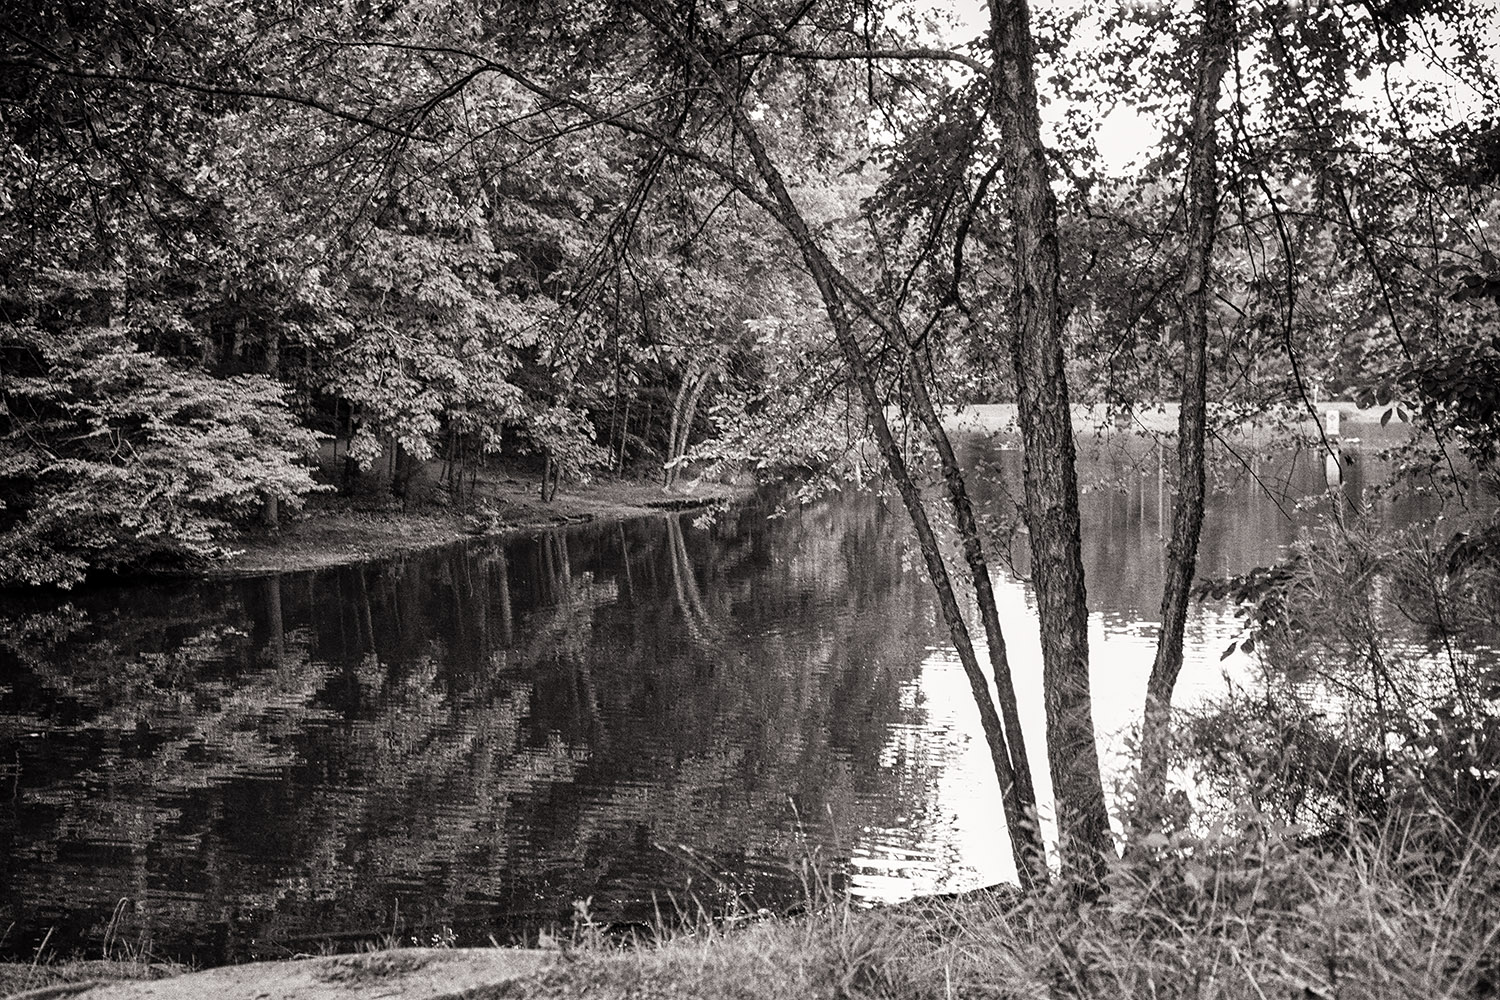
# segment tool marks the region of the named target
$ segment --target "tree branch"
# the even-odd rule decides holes
[[[213,95],[265,100],[302,106],[319,111],[330,116],[408,140],[432,142],[432,137],[345,109],[318,99],[297,93],[257,88],[224,86],[183,79],[175,79],[147,74],[115,72],[103,73],[51,63],[28,60],[0,59],[0,67],[27,69],[71,79],[127,83]]]
[[[955,63],[965,66],[979,76],[987,78],[990,74],[990,67],[976,58],[949,50],[937,48],[880,48],[840,50],[823,50],[775,47],[737,49],[733,54],[770,56],[809,61],[876,61],[883,60],[906,61],[930,61]]]

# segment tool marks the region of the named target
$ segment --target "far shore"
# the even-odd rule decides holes
[[[449,504],[430,478],[412,489],[413,499],[404,505],[377,486],[351,498],[327,494],[313,497],[305,510],[286,518],[278,533],[249,532],[228,542],[237,555],[206,570],[206,575],[235,577],[310,570],[360,562],[454,543],[469,538],[598,521],[620,520],[743,500],[755,489],[747,482],[733,484],[688,480],[666,490],[657,479],[603,476],[586,483],[567,483],[549,503],[540,500],[540,476],[534,472],[503,468],[480,475],[476,496],[459,505]],[[1305,440],[1316,438],[1332,409],[1340,414],[1338,433],[1343,441],[1393,446],[1411,438],[1411,425],[1392,417],[1381,423],[1390,406],[1362,408],[1349,401],[1318,402],[1319,424],[1305,410],[1266,414],[1265,423],[1238,427],[1232,436],[1238,441],[1270,442],[1277,434]],[[1150,436],[1176,434],[1179,404],[1167,402],[1113,410],[1101,404],[1073,406],[1074,431],[1080,438],[1120,434]],[[951,433],[1019,435],[1015,403],[973,405],[945,412],[944,425]]]
[[[1230,431],[1235,439],[1258,442],[1282,435],[1315,439],[1321,430],[1348,439],[1369,439],[1392,444],[1408,440],[1413,433],[1409,412],[1402,408],[1409,421],[1401,421],[1393,404],[1362,407],[1349,400],[1313,401],[1318,417],[1316,422],[1305,407],[1282,407],[1259,415],[1255,421],[1242,421]],[[1072,407],[1073,424],[1076,435],[1121,433],[1155,435],[1175,435],[1181,408],[1179,402],[1142,403],[1129,408],[1102,404],[1077,404]],[[1019,434],[1016,403],[976,404],[944,412],[944,427],[950,431],[1007,435]],[[1329,423],[1328,413],[1336,411],[1339,415],[1337,432]]]
[[[237,555],[208,569],[207,576],[234,577],[311,570],[371,560],[450,544],[470,538],[599,521],[613,521],[723,504],[746,498],[754,487],[693,480],[666,490],[659,482],[609,476],[582,483],[565,483],[549,503],[540,499],[540,475],[516,470],[496,470],[480,476],[476,496],[457,506],[443,502],[443,494],[429,482],[413,486],[414,499],[404,504],[378,487],[354,497],[313,496],[306,509],[286,519],[277,534],[249,533],[228,542]]]

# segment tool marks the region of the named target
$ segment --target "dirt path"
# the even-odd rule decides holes
[[[471,995],[480,989],[516,985],[517,981],[543,975],[557,963],[560,953],[517,949],[434,949],[414,948],[342,956],[228,966],[169,978],[115,982],[91,981],[55,984],[11,996],[11,1000],[237,1000],[351,1000],[357,996],[424,1000]]]

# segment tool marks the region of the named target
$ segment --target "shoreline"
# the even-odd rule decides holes
[[[405,505],[380,491],[363,495],[316,497],[276,534],[246,533],[226,542],[236,554],[224,561],[175,575],[213,579],[238,578],[330,568],[427,550],[468,540],[584,523],[617,521],[745,501],[755,492],[756,485],[694,482],[668,490],[656,482],[632,478],[601,478],[586,484],[570,484],[549,502],[540,501],[540,475],[512,470],[497,472],[479,480],[477,498],[464,507],[449,506],[430,483],[414,488],[426,496]]]
[[[750,480],[733,483],[688,481],[668,490],[655,477],[602,476],[587,483],[570,483],[549,502],[540,501],[540,474],[511,468],[489,470],[477,479],[477,497],[462,507],[451,506],[444,491],[428,477],[412,485],[417,498],[404,505],[377,485],[353,496],[325,494],[311,496],[305,509],[285,523],[279,533],[245,532],[225,543],[236,554],[222,562],[180,570],[163,575],[192,578],[240,578],[332,568],[436,548],[466,540],[598,521],[609,522],[744,501],[759,488]],[[1343,419],[1342,440],[1351,446],[1390,447],[1411,439],[1412,425],[1395,420],[1380,422],[1388,407],[1359,408],[1350,402],[1320,403],[1320,412],[1339,410]],[[1008,437],[1017,434],[1015,404],[970,405],[944,414],[944,425],[951,434]],[[1148,438],[1176,434],[1177,404],[1169,402],[1136,408],[1127,427],[1115,426],[1114,432]],[[1102,432],[1112,423],[1100,405],[1079,404],[1074,407],[1074,430],[1079,439]],[[1318,430],[1306,414],[1283,414],[1299,434],[1314,435]],[[1262,443],[1265,429],[1250,432],[1250,444]]]
[[[1264,413],[1260,422],[1243,421],[1220,431],[1232,440],[1257,445],[1272,443],[1280,437],[1316,440],[1324,431],[1349,443],[1362,441],[1380,445],[1402,444],[1415,434],[1412,412],[1403,419],[1395,416],[1396,404],[1362,407],[1348,400],[1325,400],[1314,404],[1319,417],[1316,422],[1304,408],[1284,407]],[[1175,401],[1159,401],[1112,408],[1101,403],[1074,403],[1071,407],[1074,438],[1113,434],[1136,435],[1146,437],[1173,436],[1177,434],[1180,405]],[[1016,403],[976,404],[943,411],[943,426],[950,432],[1011,437],[1020,436]],[[1328,413],[1338,411],[1338,429],[1328,426]],[[1214,426],[1214,404],[1210,403],[1210,427]]]

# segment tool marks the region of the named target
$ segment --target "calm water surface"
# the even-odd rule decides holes
[[[314,951],[395,933],[422,941],[450,927],[460,943],[521,940],[568,916],[580,898],[601,921],[646,921],[676,905],[784,907],[802,896],[799,865],[806,859],[859,899],[879,901],[988,884],[1013,876],[997,791],[963,674],[952,654],[899,505],[867,494],[838,496],[774,519],[754,505],[699,526],[691,514],[545,532],[326,571],[81,591],[65,602],[4,599],[0,628],[0,952],[29,960],[39,946],[98,955],[107,940],[205,964]],[[1138,713],[1153,649],[1171,488],[1145,446],[1087,459],[1084,511],[1099,736],[1112,774],[1122,769],[1121,738]],[[1270,561],[1310,518],[1290,509],[1295,498],[1321,488],[1321,466],[1304,456],[1280,500],[1245,476],[1231,477],[1212,501],[1203,549],[1204,572],[1219,575]],[[1202,697],[1222,685],[1220,654],[1237,632],[1227,608],[1195,608],[1181,699]],[[1024,704],[1039,705],[1039,655],[1029,589],[1005,573],[996,582]],[[1015,472],[1015,454],[975,447],[970,458]],[[1043,745],[1039,706],[1031,743]]]

